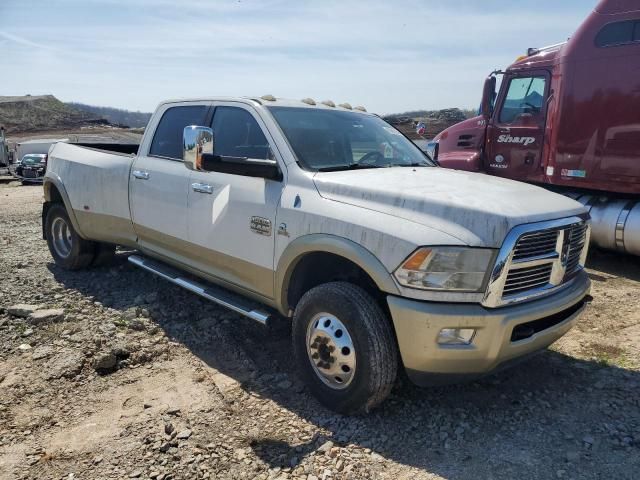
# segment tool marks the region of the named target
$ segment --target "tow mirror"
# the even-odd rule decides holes
[[[243,176],[264,178],[278,181],[282,179],[282,173],[275,159],[259,159],[214,155],[214,133],[211,128],[199,126],[186,126],[183,132],[183,162],[188,169],[199,171],[211,171]]]
[[[183,161],[186,167],[191,170],[204,170],[203,165],[203,161],[204,155],[208,155],[212,156],[214,151],[214,139],[213,130],[207,127],[191,125],[184,128],[183,135]]]
[[[496,77],[492,75],[487,77],[484,83],[480,114],[487,118],[491,117],[493,110],[496,93],[495,94],[496,81]]]

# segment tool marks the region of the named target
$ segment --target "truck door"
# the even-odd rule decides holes
[[[523,180],[540,173],[546,111],[546,101],[549,81],[547,72],[542,71],[504,78],[505,86],[497,107],[487,129],[487,139],[485,151],[485,159],[486,171],[494,175]]]
[[[182,161],[183,139],[183,130],[188,125],[204,125],[211,105],[181,103],[165,105],[157,114],[160,119],[155,129],[150,145],[143,144],[131,170],[130,177],[130,208],[135,231],[141,248],[185,263],[186,258],[185,252],[189,250],[187,243],[187,200],[190,170],[186,168]],[[153,124],[146,128],[153,129]]]
[[[274,250],[276,230],[276,211],[284,183],[280,181],[216,172],[192,171],[189,182],[188,201],[188,236],[193,248],[194,267],[228,283],[270,298],[274,296]],[[268,131],[259,116],[248,107],[239,103],[228,102],[215,104],[212,126],[214,138],[214,155],[244,160],[273,158],[272,141]]]

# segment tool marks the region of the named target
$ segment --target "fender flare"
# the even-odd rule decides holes
[[[53,185],[57,189],[61,196],[66,210],[73,227],[77,234],[84,239],[88,238],[83,234],[81,230],[73,209],[67,192],[59,176],[51,172],[47,172],[43,182],[44,195],[46,204],[51,202],[51,188]],[[44,220],[45,222],[44,214],[47,208],[45,205],[43,212],[43,231],[44,229]]]
[[[290,310],[288,299],[289,283],[293,273],[300,260],[308,253],[330,253],[344,258],[354,263],[369,275],[379,289],[384,292],[396,295],[401,294],[391,274],[376,256],[370,251],[361,245],[347,238],[329,234],[309,234],[295,239],[289,244],[279,258],[275,274],[275,299],[281,313],[288,315]]]

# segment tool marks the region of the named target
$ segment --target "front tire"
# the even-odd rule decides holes
[[[302,378],[319,401],[336,412],[347,414],[366,413],[382,402],[389,394],[394,384],[398,369],[398,351],[389,320],[375,300],[360,287],[346,282],[332,282],[315,287],[306,293],[299,302],[295,310],[292,330],[293,352]]]
[[[88,267],[93,261],[95,254],[95,243],[81,238],[74,229],[65,208],[62,204],[54,204],[48,209],[45,224],[45,229],[48,247],[56,265],[68,270],[76,270]]]

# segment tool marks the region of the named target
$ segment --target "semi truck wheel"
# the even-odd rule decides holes
[[[45,230],[49,249],[56,264],[67,270],[75,270],[85,268],[89,266],[93,260],[95,255],[95,242],[84,240],[75,231],[64,206],[60,204],[54,204],[48,210],[45,223]]]
[[[384,400],[392,389],[398,370],[398,353],[390,322],[374,299],[360,287],[346,282],[333,282],[318,286],[310,290],[301,298],[294,312],[292,331],[293,351],[302,378],[319,401],[336,412],[347,414],[366,413]]]

